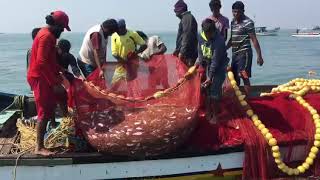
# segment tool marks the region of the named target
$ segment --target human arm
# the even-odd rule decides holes
[[[133,31],[131,36],[133,39],[135,43],[135,44],[140,46],[139,49],[137,49],[135,53],[138,54],[143,52],[147,47],[146,42],[142,39],[137,32]]]
[[[261,66],[264,64],[264,61],[262,57],[261,48],[257,38],[255,34],[254,33],[250,33],[249,35],[253,45],[256,51],[257,55],[257,63],[260,67]]]
[[[69,63],[71,67],[73,74],[77,77],[81,77],[80,69],[79,68],[76,61],[75,57],[71,54],[69,56],[70,58]]]

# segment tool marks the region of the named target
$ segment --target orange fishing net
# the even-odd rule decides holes
[[[116,63],[106,65],[106,69],[105,79],[99,78],[98,72],[93,72],[85,83],[79,80],[73,81],[71,90],[73,95],[77,114],[77,124],[90,144],[99,151],[116,155],[143,156],[153,156],[173,151],[187,139],[196,125],[196,119],[200,101],[200,77],[193,67],[189,73],[185,65],[177,58],[171,55],[159,55],[153,57],[149,61],[131,60],[128,63],[120,65]],[[118,68],[124,70],[121,74]]]

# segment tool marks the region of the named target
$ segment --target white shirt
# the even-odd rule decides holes
[[[151,56],[158,52],[159,52],[160,48],[160,45],[164,44],[160,39],[160,37],[158,36],[153,36],[149,38],[148,37],[147,47],[140,55],[141,58],[144,59],[150,59]]]

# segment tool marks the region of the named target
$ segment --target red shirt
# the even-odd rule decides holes
[[[33,42],[31,56],[31,61],[27,76],[30,78],[31,77],[43,77],[51,87],[52,86],[59,84],[62,80],[59,74],[60,69],[58,63],[57,65],[56,52],[56,40],[55,36],[51,33],[47,27],[45,27],[40,30],[37,35]]]

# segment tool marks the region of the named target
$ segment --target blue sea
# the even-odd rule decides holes
[[[265,63],[263,67],[257,66],[255,52],[254,50],[253,69],[253,73],[252,84],[260,85],[279,84],[284,83],[294,78],[300,77],[307,78],[308,76],[308,72],[312,70],[320,74],[320,38],[302,38],[290,37],[294,30],[281,30],[278,36],[262,37],[258,37],[262,50],[263,56]],[[29,86],[26,81],[26,55],[27,51],[31,46],[32,42],[30,34],[0,34],[0,92],[4,92],[16,94],[28,94],[30,90]],[[62,35],[62,38],[65,38],[71,41],[72,45],[72,53],[77,56],[85,33],[67,33]],[[161,33],[148,33],[148,35],[159,35],[168,48],[168,53],[173,52],[175,45],[176,33],[173,32]],[[110,59],[110,49],[108,54]]]

